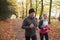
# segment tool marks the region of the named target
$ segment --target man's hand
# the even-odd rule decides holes
[[[36,28],[39,33],[40,31],[40,29],[38,27]]]
[[[33,28],[34,26],[33,22],[31,25],[30,23],[30,28]]]

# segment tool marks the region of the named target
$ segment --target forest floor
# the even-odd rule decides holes
[[[21,28],[22,24],[22,21],[24,20],[20,19],[9,19],[11,20],[4,21],[0,21],[0,40],[24,40],[25,39],[24,32],[25,34],[24,29]],[[57,20],[52,20],[50,25],[49,38],[51,40],[60,40],[60,22]],[[40,40],[39,34],[38,30],[36,34],[37,34],[37,39]]]

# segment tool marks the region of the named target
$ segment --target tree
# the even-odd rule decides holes
[[[36,1],[36,10],[35,17],[37,14],[37,0]]]
[[[30,0],[30,8],[32,8],[32,0]]]
[[[22,0],[22,18],[24,18],[24,5]]]
[[[8,0],[0,0],[0,20],[4,20],[8,18],[10,18],[11,14],[12,14],[10,9],[8,8],[10,7],[8,2],[6,1]]]
[[[14,11],[13,13],[12,10],[13,10],[11,6],[12,6],[12,2],[11,4],[12,0],[6,1],[8,0],[0,0],[0,20],[5,20],[11,17],[12,14],[16,12]],[[16,0],[14,0],[14,1],[15,1]]]
[[[41,11],[39,19],[41,19],[41,17],[43,13],[43,0],[41,0]]]
[[[26,1],[26,17],[27,15],[27,0]]]
[[[49,13],[49,23],[50,25],[50,20],[51,14],[52,2],[52,0],[50,0],[50,4]]]
[[[11,3],[10,7],[11,5],[11,9],[12,13],[17,17],[15,18],[18,18],[18,14],[17,7],[18,9],[16,2],[16,0],[9,0],[10,5]]]
[[[60,22],[60,13],[58,19]]]

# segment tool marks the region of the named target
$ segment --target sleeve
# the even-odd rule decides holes
[[[38,27],[38,20],[39,19],[35,18],[36,22],[35,20],[36,23],[35,26]]]
[[[28,22],[27,24],[27,19],[25,19],[22,24],[22,28],[25,29],[29,29]]]
[[[36,27],[38,27],[38,19],[36,17]]]
[[[39,23],[39,27],[38,25],[39,29],[43,29],[43,27],[40,27],[43,25],[43,21],[42,19]]]

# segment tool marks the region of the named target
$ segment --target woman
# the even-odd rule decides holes
[[[45,13],[39,23],[39,27],[40,31],[39,29],[40,37],[41,38],[39,39],[44,40],[44,36],[45,38],[45,40],[49,40],[48,33],[48,32],[50,29],[48,25],[48,19],[46,14]]]

